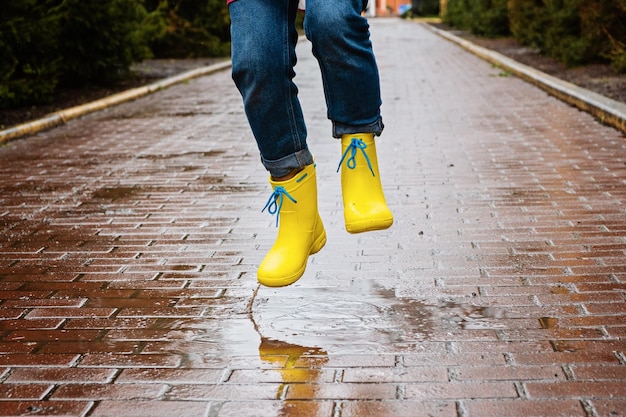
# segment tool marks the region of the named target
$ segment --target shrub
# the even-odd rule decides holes
[[[4,0],[0,9],[0,107],[14,107],[51,101],[58,87],[81,87],[93,85],[110,85],[127,73],[132,63],[152,56],[169,57],[221,56],[229,54],[229,14],[224,0],[100,0],[96,1],[74,0]]]
[[[545,44],[544,33],[547,25],[546,8],[543,0],[509,0],[508,4],[510,24],[510,30],[513,36],[522,43],[536,48],[543,49]]]
[[[142,24],[142,29],[150,40],[149,45],[155,56],[159,58],[184,58],[210,56],[224,56],[229,54],[230,50],[229,14],[224,0],[146,0],[146,6],[149,14]]]
[[[435,16],[439,15],[440,9],[440,0],[412,0],[411,14],[415,16]]]
[[[600,60],[610,60],[614,68],[620,72],[626,72],[626,0],[508,0],[510,30],[514,37],[522,43],[539,49],[544,53],[570,66],[578,65]]]
[[[60,29],[58,17],[48,11],[55,3],[32,0],[5,0],[0,8],[0,108],[5,108],[19,106],[35,102],[46,102],[50,100],[59,80],[61,59],[59,55],[56,42]]]
[[[132,63],[149,56],[149,51],[146,47],[138,29],[141,22],[145,17],[146,13],[141,0],[103,0],[95,1],[73,0],[64,0],[58,11],[62,29],[58,40],[63,58],[61,80],[63,85],[78,86],[93,84],[107,85],[119,79]]]
[[[449,0],[447,6],[446,12],[443,17],[443,21],[451,26],[470,31],[475,34],[490,37],[504,36],[509,34],[509,25],[507,4],[507,0]]]
[[[490,37],[504,36],[510,34],[507,4],[507,0],[472,0],[472,17],[470,29],[474,34]]]
[[[129,67],[132,62],[147,56],[148,52],[138,30],[139,24],[145,15],[141,0],[103,0],[95,1],[73,0],[5,0],[0,11],[0,107],[16,107],[24,105],[45,103],[51,101],[58,86],[105,85],[117,80]]]
[[[543,48],[546,53],[569,66],[578,65],[589,61],[592,57],[594,52],[591,48],[592,42],[591,38],[583,35],[581,28],[581,22],[579,10],[580,5],[584,0],[546,0],[546,11],[549,21],[545,28],[545,43]]]
[[[588,40],[591,50],[600,57],[610,60],[614,68],[619,72],[626,73],[626,0],[588,0],[581,3],[579,7],[581,30],[582,35]]]
[[[470,0],[448,0],[445,13],[442,17],[442,21],[450,26],[465,30],[469,30],[471,23],[471,15]]]

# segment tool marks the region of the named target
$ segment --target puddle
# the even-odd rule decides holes
[[[250,314],[236,314],[226,318],[215,319],[181,318],[161,319],[151,328],[163,330],[159,353],[171,353],[184,356],[188,363],[194,364],[219,361],[219,357],[255,356],[257,361],[263,362],[269,354],[287,356],[320,355],[346,353],[392,353],[406,351],[414,352],[423,349],[426,341],[451,331],[462,330],[479,330],[504,328],[501,318],[506,314],[500,309],[445,302],[436,303],[396,295],[395,289],[385,288],[372,281],[360,281],[351,286],[339,288],[289,287],[278,289],[260,288]]]
[[[361,281],[349,288],[319,288],[289,287],[276,290],[261,289],[252,310],[261,336],[303,346],[322,346],[330,352],[393,352],[419,347],[423,341],[428,340],[436,333],[459,329],[492,329],[505,327],[497,320],[504,316],[504,311],[491,307],[481,307],[445,302],[430,304],[418,299],[397,296],[394,289],[385,288],[371,281]]]
[[[183,367],[203,364],[210,360],[226,364],[231,356],[258,356],[258,347],[261,339],[253,324],[245,314],[238,317],[227,319],[195,318],[183,319],[179,318],[167,319],[159,319],[152,329],[161,330],[159,340],[163,342],[158,348],[158,352],[143,351],[142,353],[167,353],[183,356]]]

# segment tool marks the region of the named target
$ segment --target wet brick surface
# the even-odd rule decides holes
[[[309,127],[309,142],[318,163],[320,211],[328,232],[328,245],[311,259],[306,273],[294,286],[281,289],[258,288],[254,270],[275,238],[274,219],[261,211],[270,191],[228,70],[188,82],[0,148],[0,416],[326,416],[330,417],[405,416],[626,416],[626,145],[623,135],[437,37],[419,24],[391,19],[372,20],[372,36],[381,71],[386,131],[378,143],[381,175],[396,221],[391,230],[352,236],[344,231],[338,173],[339,143],[331,138],[317,66],[306,41],[300,44],[297,81]]]

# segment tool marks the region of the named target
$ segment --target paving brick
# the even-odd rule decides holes
[[[553,348],[549,341],[542,340],[538,341],[521,341],[517,340],[513,341],[507,340],[493,342],[486,345],[485,343],[479,342],[457,341],[453,343],[453,347],[454,351],[459,353],[478,352],[483,353],[487,351],[492,353],[491,357],[494,357],[493,353],[499,352],[502,353],[512,353],[517,352],[526,353],[530,353],[546,351],[551,351]],[[465,363],[461,361],[458,364],[462,365],[467,364],[472,364],[472,362]]]
[[[84,417],[93,406],[93,402],[65,401],[21,401],[0,401],[0,415],[6,416],[31,415],[63,416],[64,417]]]
[[[132,341],[126,341],[104,342],[97,341],[89,343],[89,353],[108,353],[113,352],[121,354],[128,354],[136,352],[140,349],[140,344]],[[75,353],[80,354],[85,352],[84,346],[87,341],[52,341],[42,344],[38,349],[38,353],[48,354],[71,353]]]
[[[291,400],[331,399],[354,399],[367,398],[381,400],[390,400],[396,398],[397,388],[395,384],[369,383],[345,383],[341,384],[292,384],[288,386],[286,399]]]
[[[90,416],[105,417],[116,417],[120,416],[131,417],[143,417],[166,416],[176,415],[182,417],[204,417],[208,415],[211,404],[205,402],[183,401],[143,401],[139,400],[117,401],[109,401],[105,400],[98,403]]]
[[[101,329],[130,329],[149,328],[157,322],[157,318],[146,318],[141,317],[137,318],[72,318],[67,320],[64,324],[64,328],[69,329],[94,329],[92,328]]]
[[[575,379],[580,380],[587,380],[600,381],[604,380],[611,381],[619,381],[623,380],[626,374],[626,368],[622,364],[615,366],[589,365],[590,366],[574,366],[571,368]]]
[[[615,399],[611,400],[603,399],[599,399],[591,401],[598,417],[609,417],[618,416],[623,413],[626,408],[626,401],[621,399]]]
[[[148,384],[125,384],[121,385],[115,384],[104,384],[82,383],[80,384],[66,384],[58,386],[51,395],[51,400],[92,400],[96,401],[109,400],[152,400],[157,399],[163,395],[167,387],[166,385],[150,383]]]
[[[496,400],[482,400],[464,401],[463,406],[468,416],[475,417],[488,417],[492,416],[509,417],[542,417],[546,416],[563,417],[586,417],[587,414],[582,404],[576,400],[560,400],[556,399],[542,400],[523,400],[519,399],[515,400],[500,399]]]
[[[570,364],[589,364],[594,363],[603,364],[618,363],[619,361],[615,355],[609,352],[571,352],[566,351],[562,352],[548,352],[526,353],[516,353],[511,356],[515,364],[522,365],[547,365]]]
[[[602,381],[564,381],[556,383],[530,382],[525,383],[525,388],[530,398],[578,398],[582,397],[603,398],[626,398],[626,386],[621,383],[606,383]]]
[[[306,383],[312,381],[319,383],[330,383],[334,381],[335,377],[335,370],[320,370],[316,369],[300,368],[301,369],[257,370],[244,369],[240,370],[237,369],[233,370],[228,379],[228,383],[238,384],[253,383]]]
[[[272,401],[263,400],[252,402],[248,401],[232,402],[226,403],[221,406],[217,415],[220,417],[235,417],[247,415],[259,417],[271,417],[279,415],[292,416],[309,416],[329,417],[333,415],[334,405],[332,401],[298,401],[294,400],[282,401]]]
[[[215,385],[195,384],[180,384],[174,386],[166,393],[165,398],[171,400],[176,399],[194,401],[202,400],[221,401],[237,401],[243,399],[269,400],[278,399],[282,389],[280,384],[257,384],[253,385],[249,384],[242,385],[230,384]]]
[[[19,318],[25,314],[28,310],[23,308],[14,308],[10,309],[4,309],[0,310],[0,319],[3,320],[15,320]]]
[[[0,352],[3,354],[24,354],[32,352],[36,349],[38,344],[34,342],[26,343],[21,342],[23,341],[16,341],[12,342],[0,342]]]
[[[27,384],[21,384],[5,383],[0,386],[0,399],[7,400],[7,399],[18,400],[40,400],[50,391],[52,387],[51,385],[34,383],[26,385]]]
[[[205,309],[203,308],[173,308],[175,309],[164,307],[150,308],[122,308],[117,314],[117,318],[131,318],[136,317],[159,318],[178,318],[201,317]]]
[[[8,308],[27,308],[48,307],[52,308],[57,307],[76,308],[79,307],[85,303],[86,299],[73,299],[75,300],[67,299],[22,299],[18,300],[9,300],[4,302],[3,305]]]
[[[405,398],[410,399],[447,399],[451,400],[458,399],[491,398],[500,398],[502,399],[519,397],[517,391],[513,382],[492,382],[485,381],[481,382],[465,382],[443,383],[413,384],[406,384],[404,391]]]
[[[448,373],[446,367],[414,367],[392,368],[369,368],[351,368],[343,370],[342,382],[349,383],[384,383],[421,382],[446,382],[448,379]]]
[[[101,333],[101,331],[96,329],[90,330],[83,330],[79,331],[73,330],[45,330],[40,329],[36,330],[16,330],[9,333],[4,339],[10,341],[37,342],[46,341],[79,341],[83,342],[92,341],[98,337]]]
[[[75,317],[79,318],[88,317],[110,317],[115,312],[115,308],[78,308],[74,309],[56,308],[36,308],[32,310],[27,314],[26,318],[29,319],[54,318],[66,318]]]
[[[0,296],[2,300],[18,300],[39,299],[44,299],[52,294],[50,291],[29,291],[7,290],[0,290]],[[4,303],[3,306],[7,306]]]
[[[79,355],[69,354],[25,354],[17,353],[13,354],[9,353],[10,354],[4,354],[0,356],[0,366],[25,367],[42,367],[71,366],[79,357]]]
[[[96,353],[90,353],[86,354],[81,358],[79,366],[84,367],[104,367],[109,368],[113,367],[120,368],[172,368],[177,367],[180,363],[180,358],[175,356],[157,355],[144,354],[138,355],[116,354]]]
[[[52,384],[73,383],[71,384],[90,383],[107,383],[112,381],[116,373],[116,369],[90,369],[68,368],[35,369],[31,368],[19,368],[12,370],[10,375],[6,378],[6,382],[19,383],[41,383],[46,382]]]
[[[316,368],[337,367],[339,366],[347,368],[352,367],[363,367],[394,366],[396,359],[394,355],[378,355],[344,355],[322,356],[303,356],[298,358],[294,363],[294,367],[299,368]]]
[[[86,299],[95,299],[120,298],[128,298],[134,295],[134,290],[130,289],[122,290],[124,289],[114,289],[108,288],[104,289],[100,288],[95,288],[91,289],[85,288],[81,289],[68,288],[54,292],[56,293],[53,295],[57,298],[62,298],[83,297]]]
[[[124,369],[116,379],[116,383],[156,383],[179,384],[217,384],[225,374],[225,370],[215,369]],[[250,382],[258,381],[256,380]]]
[[[521,330],[513,329],[515,330],[501,330],[500,335],[501,339],[506,340],[575,340],[584,339],[588,340],[599,339],[603,339],[604,335],[597,329],[541,329],[533,330],[529,329]]]
[[[464,367],[458,367],[450,368],[455,380],[466,381],[475,381],[488,380],[496,381],[500,380],[505,381],[522,381],[536,380],[559,381],[565,380],[567,377],[562,368],[557,366],[514,366],[494,368],[494,367]]]
[[[455,402],[451,401],[345,401],[341,403],[341,415],[345,417],[371,417],[394,416],[404,416],[419,415],[443,417],[457,417],[457,408]]]
[[[405,367],[420,366],[432,366],[432,364],[436,364],[440,366],[466,365],[473,366],[487,365],[498,366],[503,366],[506,362],[506,357],[502,354],[488,354],[484,353],[441,354],[440,355],[420,354],[407,354],[403,355],[403,363]]]

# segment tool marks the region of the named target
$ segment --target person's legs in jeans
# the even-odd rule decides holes
[[[259,282],[270,287],[293,284],[303,274],[309,255],[318,252],[326,243],[326,234],[318,212],[315,167],[306,143],[306,129],[293,78],[296,60],[295,49],[297,34],[295,27],[297,0],[237,0],[230,4],[232,45],[233,78],[242,95],[246,114],[261,154],[262,163],[270,173],[270,181],[274,191],[266,206],[270,212],[276,214],[279,227],[277,240],[259,267],[258,274]],[[385,202],[380,183],[374,138],[382,132],[383,126],[380,114],[380,92],[378,72],[369,37],[369,23],[359,15],[363,7],[362,0],[307,0],[305,27],[321,69],[329,117],[333,124],[333,137],[341,138],[343,155],[340,163],[346,228],[351,233],[388,228],[394,220]]]
[[[355,233],[388,228],[393,222],[393,216],[386,203],[380,180],[374,137],[381,134],[383,125],[380,113],[381,100],[379,74],[370,39],[369,24],[360,14],[367,4],[366,0],[307,0],[307,11],[305,17],[305,31],[313,47],[313,53],[318,60],[321,71],[329,118],[333,124],[333,136],[342,140],[341,176],[345,225],[348,232]]]

